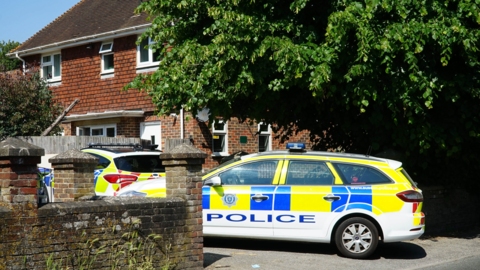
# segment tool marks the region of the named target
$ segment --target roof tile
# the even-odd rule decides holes
[[[108,32],[131,27],[147,24],[146,18],[149,16],[144,13],[137,15],[134,14],[134,10],[140,4],[141,0],[82,0],[18,47],[11,52],[21,51],[59,42]]]

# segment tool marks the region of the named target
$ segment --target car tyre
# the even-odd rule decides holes
[[[358,217],[353,217],[342,222],[337,229],[335,233],[335,241],[337,248],[340,252],[342,254],[347,257],[357,259],[363,259],[371,256],[376,249],[379,241],[378,231],[375,225],[370,221],[364,218]]]

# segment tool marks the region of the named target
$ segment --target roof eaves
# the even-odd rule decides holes
[[[11,57],[18,53],[19,54],[25,54],[30,52],[37,51],[60,46],[64,47],[73,45],[77,43],[88,42],[92,39],[110,36],[127,32],[141,30],[151,26],[151,22],[147,24],[129,27],[112,31],[102,33],[88,36],[80,37],[73,39],[63,41],[49,44],[33,48],[28,49],[21,51],[12,51],[5,55]]]

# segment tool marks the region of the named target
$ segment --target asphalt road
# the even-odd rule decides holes
[[[365,260],[355,260],[341,257],[334,246],[327,244],[256,240],[205,238],[204,251],[204,263],[205,269],[323,269],[333,270],[338,269],[435,269],[453,269],[457,270],[468,269],[480,269],[480,238],[475,235],[460,237],[440,237],[380,245],[372,258]]]

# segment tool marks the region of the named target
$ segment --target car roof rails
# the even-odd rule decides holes
[[[143,146],[138,143],[89,143],[88,146],[88,148],[127,148],[133,148],[134,151],[143,151]]]

